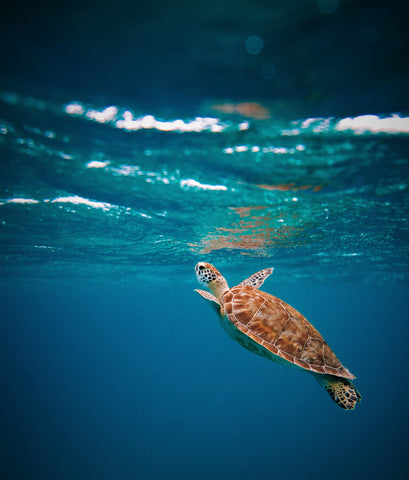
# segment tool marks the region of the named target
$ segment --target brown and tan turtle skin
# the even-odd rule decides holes
[[[195,266],[196,275],[199,283],[208,287],[212,294],[206,291],[195,290],[203,297],[218,311],[222,328],[235,340],[249,350],[273,361],[306,371],[312,374],[329,393],[334,401],[341,407],[347,410],[354,409],[356,404],[360,402],[361,396],[350,380],[356,378],[341,363],[320,334],[298,311],[280,299],[257,289],[274,270],[270,268],[256,273],[236,286],[230,289],[225,279],[212,264],[201,262]]]

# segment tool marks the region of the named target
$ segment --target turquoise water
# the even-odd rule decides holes
[[[244,479],[406,479],[408,475],[407,352],[409,297],[409,116],[406,2],[360,1],[291,1],[183,2],[106,2],[63,5],[9,5],[2,10],[0,100],[0,254],[1,478],[13,480]],[[242,348],[223,332],[212,309],[196,293],[195,263],[212,262],[233,286],[258,270],[275,267],[262,289],[292,304],[319,330],[340,360],[354,375],[363,400],[353,412],[342,411],[310,375],[277,365]]]
[[[252,104],[249,114],[257,117],[259,111],[270,118],[262,119],[224,112],[229,104],[202,107],[189,113],[134,112],[127,106],[91,105],[72,100],[58,104],[39,98],[22,97],[15,93],[2,92],[1,99],[5,114],[1,120],[1,146],[8,158],[2,165],[1,228],[4,241],[2,267],[6,273],[26,273],[39,277],[57,274],[60,268],[69,276],[129,275],[171,268],[183,272],[200,257],[206,257],[222,267],[233,263],[239,271],[248,271],[270,262],[286,282],[308,279],[317,281],[352,280],[381,283],[407,280],[408,242],[408,116],[392,114],[282,120],[259,104]]]

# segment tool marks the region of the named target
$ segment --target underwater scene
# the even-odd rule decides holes
[[[5,479],[244,479],[408,479],[409,472],[407,349],[409,300],[409,39],[406,3],[350,0],[170,2],[110,2],[102,0],[34,8],[33,4],[6,7],[1,33],[3,66],[0,81],[0,268],[2,399],[0,476]],[[219,313],[234,308],[218,294],[265,269],[271,269],[244,284],[246,296],[252,287],[280,298],[289,316],[301,313],[311,323],[309,340],[274,324],[299,351],[299,357],[272,356],[245,342],[255,332],[240,326],[243,337],[232,337]],[[310,373],[333,373],[338,361],[362,397],[351,410],[340,408]],[[308,366],[303,355],[321,333],[331,350],[321,346],[327,371]],[[265,312],[268,326],[274,310],[265,303],[253,311]],[[252,309],[247,296],[238,319]]]

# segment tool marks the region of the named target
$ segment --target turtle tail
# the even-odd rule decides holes
[[[350,380],[341,377],[325,374],[316,374],[315,377],[323,388],[325,388],[335,403],[345,410],[351,410],[355,409],[356,404],[361,402],[361,395],[358,390]]]

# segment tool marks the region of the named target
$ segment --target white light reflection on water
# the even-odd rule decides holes
[[[94,160],[96,161],[91,161],[86,164],[87,168],[103,168],[107,166],[111,162],[107,161],[98,161]]]
[[[203,184],[193,179],[184,179],[180,181],[180,184],[181,188],[192,188],[206,190],[216,190],[227,191],[228,189],[226,186],[222,185],[215,185]]]
[[[66,197],[58,197],[52,200],[51,203],[68,203],[72,204],[77,205],[83,204],[93,208],[101,209],[107,211],[114,206],[109,203],[93,201],[79,196],[68,196]]]
[[[358,135],[367,134],[405,134],[409,133],[409,117],[403,117],[397,114],[383,117],[376,115],[362,115],[355,117],[348,117],[339,120],[333,117],[326,118],[314,117],[291,122],[291,127],[282,129],[280,133],[284,136],[296,136],[305,133],[311,133],[315,134],[337,132],[351,132]]]
[[[31,198],[22,198],[18,197],[5,199],[0,199],[0,207],[8,204],[21,205],[23,209],[23,205],[36,205],[37,207],[43,205],[55,205],[59,208],[64,208],[67,212],[74,213],[77,211],[72,209],[73,206],[82,206],[90,210],[98,210],[106,213],[109,215],[113,214],[117,216],[132,214],[144,218],[151,219],[152,216],[142,211],[133,209],[129,207],[93,200],[76,195],[70,195],[66,196],[55,197],[54,199],[46,198],[39,200]],[[1,221],[0,225],[6,225],[6,221]],[[162,212],[157,214],[159,216],[166,216]]]
[[[196,132],[209,131],[215,133],[223,132],[229,126],[225,123],[222,123],[218,118],[210,117],[202,117],[198,116],[193,119],[187,120],[178,119],[166,121],[157,119],[152,115],[146,115],[135,117],[133,113],[129,110],[125,110],[121,113],[117,106],[110,106],[101,110],[97,110],[92,108],[87,109],[81,104],[76,102],[65,105],[65,112],[70,115],[83,117],[89,120],[95,121],[99,123],[110,123],[116,128],[128,131],[134,131],[146,129],[155,129],[160,131],[173,132]],[[248,124],[240,124],[238,128],[242,130],[248,128]]]
[[[261,153],[286,154],[294,155],[296,152],[300,152],[304,151],[306,147],[302,144],[299,144],[294,147],[273,146],[269,146],[261,147],[257,145],[254,145],[250,147],[245,145],[241,145],[225,147],[223,150],[224,154],[242,153],[250,151],[253,153],[263,152]]]
[[[107,211],[112,208],[116,208],[116,206],[106,202],[102,202],[94,201],[75,195],[76,196],[57,197],[51,200],[47,199],[40,200],[29,198],[11,198],[0,201],[0,205],[11,204],[19,204],[34,205],[42,203],[66,203],[74,205],[86,205],[86,206]]]
[[[4,203],[21,204],[35,204],[39,203],[39,201],[34,199],[28,198],[11,198],[1,202],[0,203],[2,205],[6,204]]]
[[[363,115],[352,118],[348,117],[341,120],[335,125],[335,130],[340,131],[352,130],[355,134],[374,133],[409,133],[409,117],[401,117],[395,114],[390,117],[382,118],[375,115]]]

